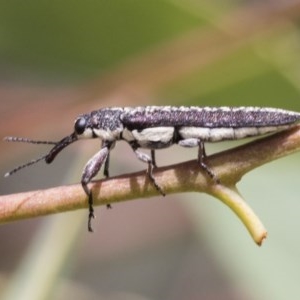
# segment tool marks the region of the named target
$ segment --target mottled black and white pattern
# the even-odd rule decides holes
[[[169,147],[174,144],[186,147],[198,147],[198,161],[201,168],[214,180],[219,182],[213,171],[205,164],[205,155],[204,142],[214,142],[239,139],[272,133],[295,126],[300,122],[300,113],[274,108],[246,107],[204,107],[146,106],[144,107],[122,107],[104,108],[81,115],[75,120],[74,132],[57,143],[53,142],[35,141],[22,138],[8,137],[7,141],[15,141],[35,143],[55,144],[48,154],[17,168],[5,175],[8,176],[24,167],[44,159],[47,163],[51,163],[59,152],[72,143],[80,139],[99,138],[102,142],[101,149],[87,163],[83,171],[81,182],[84,190],[89,198],[89,214],[88,229],[92,232],[91,221],[94,216],[92,193],[87,184],[96,176],[100,169],[104,164],[104,173],[108,178],[109,158],[110,152],[118,140],[124,140],[130,144],[138,159],[148,164],[147,174],[150,180],[159,192],[165,195],[153,176],[152,171],[156,166],[155,157],[155,150]],[[151,149],[151,156],[139,151],[139,148]]]
[[[160,149],[168,147],[173,144],[187,145],[183,140],[192,139],[200,140],[203,142],[215,142],[227,140],[234,140],[248,137],[261,135],[288,128],[299,121],[299,113],[273,108],[245,107],[183,107],[161,106],[148,106],[144,107],[105,108],[81,116],[76,120],[85,120],[85,129],[82,134],[78,134],[78,138],[89,138],[98,137],[103,140],[115,141],[121,139],[125,140],[136,148]]]

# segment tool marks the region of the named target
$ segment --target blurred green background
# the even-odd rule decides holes
[[[170,0],[136,1],[132,0],[100,1],[1,1],[0,6],[0,136],[15,135],[41,139],[58,140],[72,131],[73,121],[78,114],[105,106],[170,105],[252,105],[278,107],[300,111],[300,46],[299,29],[300,1],[220,1]],[[300,293],[299,179],[297,164],[300,155],[296,154],[257,169],[246,176],[239,185],[240,190],[267,227],[270,235],[261,248],[257,247],[234,214],[214,199],[206,195],[193,193],[148,199],[117,204],[109,211],[102,207],[96,208],[95,233],[90,235],[86,229],[87,210],[6,224],[0,227],[1,252],[0,265],[0,298],[5,299],[134,299],[296,299]],[[0,181],[1,194],[15,193],[80,181],[81,170],[87,160],[99,147],[99,142],[85,141],[64,151],[50,167],[42,163]],[[1,143],[1,174],[45,152],[47,148],[40,146]],[[111,157],[111,176],[144,168],[125,143],[119,143]],[[197,151],[174,147],[160,152],[157,159],[159,166],[195,158]],[[211,153],[237,144],[235,143],[208,145],[207,152]]]

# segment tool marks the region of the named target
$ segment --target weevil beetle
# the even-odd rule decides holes
[[[153,176],[153,170],[156,166],[155,155],[155,150],[166,148],[174,144],[186,147],[198,147],[198,158],[199,166],[214,180],[218,181],[217,177],[205,162],[205,153],[204,142],[216,142],[228,140],[235,140],[272,133],[295,126],[300,122],[300,113],[274,108],[246,107],[208,107],[143,106],[139,107],[118,107],[104,108],[85,114],[80,115],[75,119],[74,132],[57,142],[45,141],[38,141],[25,138],[13,137],[6,137],[5,141],[23,142],[41,144],[53,144],[54,146],[46,155],[20,166],[5,174],[6,177],[25,167],[44,159],[47,164],[52,162],[60,151],[77,140],[99,138],[102,142],[101,148],[87,163],[84,168],[81,179],[82,186],[88,197],[89,212],[88,221],[88,230],[93,232],[91,223],[94,213],[92,191],[88,188],[88,184],[97,174],[104,163],[104,175],[109,178],[109,155],[117,140],[125,140],[131,147],[139,160],[148,164],[147,174],[149,179],[158,191],[163,195],[165,194]],[[139,151],[139,148],[150,149],[151,156]]]

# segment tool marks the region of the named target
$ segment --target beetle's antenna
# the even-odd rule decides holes
[[[35,144],[46,144],[55,145],[47,154],[42,156],[39,158],[30,161],[22,165],[21,165],[10,171],[5,174],[4,177],[7,177],[13,174],[26,167],[34,164],[42,160],[45,160],[48,164],[52,162],[58,153],[67,146],[78,139],[75,133],[72,133],[72,134],[64,138],[60,141],[59,142],[49,141],[44,141],[34,140],[26,138],[20,137],[14,137],[10,136],[4,138],[4,141],[13,142],[21,142]]]
[[[8,136],[3,139],[4,141],[13,142],[19,142],[35,144],[50,144],[54,145],[58,143],[57,142],[51,141],[45,141],[33,140],[28,138],[20,137]]]
[[[28,162],[24,164],[19,166],[12,170],[6,173],[5,173],[4,177],[7,177],[13,174],[26,167],[36,163],[40,161],[45,159],[48,156],[46,155],[45,155],[41,157]]]

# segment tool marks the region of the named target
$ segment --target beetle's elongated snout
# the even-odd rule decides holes
[[[46,156],[45,158],[45,162],[49,164],[53,161],[59,152],[60,152],[66,147],[72,143],[78,140],[76,133],[72,133],[71,135],[67,136],[57,143],[50,151]]]

